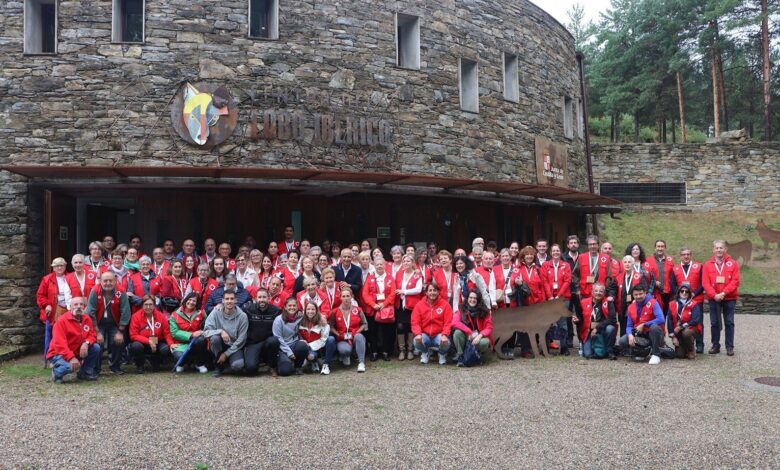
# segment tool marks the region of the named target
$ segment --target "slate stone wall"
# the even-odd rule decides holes
[[[534,139],[537,135],[568,145],[571,187],[588,190],[583,144],[575,128],[574,138],[564,138],[563,96],[572,97],[575,106],[581,96],[572,36],[561,25],[529,1],[460,2],[456,1],[280,1],[279,41],[247,38],[247,0],[196,1],[166,0],[147,2],[144,44],[115,44],[111,43],[111,0],[59,0],[57,55],[48,56],[23,55],[23,1],[0,1],[0,165],[198,165],[325,168],[414,173],[536,183]],[[40,329],[34,306],[34,292],[41,275],[42,215],[42,190],[29,187],[22,178],[0,171],[0,342],[24,346],[37,344]],[[261,135],[266,109],[384,119],[393,124],[392,144],[386,148],[313,145],[312,124],[308,121],[304,141],[252,139],[252,116],[256,117]],[[186,82],[208,81],[226,85],[240,103],[238,125],[234,134],[216,149],[204,150],[187,145],[171,130],[170,103],[178,88]],[[412,71],[395,66],[395,12],[421,16],[421,69]],[[465,113],[459,109],[458,62],[461,56],[479,62],[480,114]],[[518,104],[502,99],[503,51],[518,54],[520,97]]]
[[[708,211],[742,211],[764,213],[780,212],[780,164],[780,143],[740,143],[736,144],[607,144],[593,146],[593,164],[594,182],[620,182],[687,183],[687,205],[660,205],[656,207],[668,210]],[[652,209],[652,205],[642,204],[642,209]]]

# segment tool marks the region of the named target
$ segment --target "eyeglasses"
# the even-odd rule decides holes
[[[690,290],[686,289],[680,289],[679,292],[682,293],[686,293],[690,294],[691,292]]]

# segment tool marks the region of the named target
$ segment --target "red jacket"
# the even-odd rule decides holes
[[[194,311],[191,317],[188,319],[183,312],[181,308],[178,308],[171,316],[168,322],[170,332],[171,328],[171,325],[175,325],[179,331],[189,333],[190,335],[180,335],[181,341],[176,340],[173,336],[173,332],[171,332],[173,343],[168,343],[172,350],[181,345],[185,344],[191,339],[191,333],[201,330],[205,321],[205,314],[203,309]],[[186,341],[183,339],[189,337]]]
[[[44,276],[42,279],[37,292],[37,304],[40,310],[40,319],[43,323],[48,319],[52,324],[54,321],[54,317],[58,304],[59,286],[57,281],[56,274],[52,272]],[[71,297],[78,296],[81,292],[79,286],[74,277],[70,279],[65,275],[65,280],[70,288],[71,292]],[[51,306],[51,311],[47,317],[45,310],[47,306]],[[70,307],[66,304],[65,308]]]
[[[693,311],[697,306],[701,310],[701,305],[697,300],[692,300],[685,305],[681,313],[681,320],[682,324],[689,323],[693,316]],[[671,321],[672,329],[676,328],[678,324],[679,303],[675,300],[672,300],[669,305],[669,314]],[[691,328],[699,334],[702,334],[703,330],[701,318],[699,323]]]
[[[428,265],[422,267],[418,264],[416,264],[416,268],[418,272],[419,272],[423,279],[423,283],[426,284],[431,282],[433,278],[433,270],[432,266]],[[386,272],[390,273],[391,272],[386,269]],[[387,269],[387,263],[386,266]]]
[[[149,337],[156,336],[159,341],[164,341],[167,345],[172,345],[174,341],[171,335],[168,319],[163,313],[155,309],[153,313],[153,320],[150,325],[143,311],[139,311],[133,314],[130,321],[129,328],[130,341],[141,343],[145,345],[149,345]]]
[[[580,298],[591,297],[592,287],[592,283],[599,282],[605,284],[608,276],[616,280],[620,279],[623,271],[621,264],[605,254],[599,253],[597,259],[597,266],[590,267],[591,260],[589,252],[580,254],[578,261],[580,272]],[[588,278],[592,275],[591,272],[595,274],[593,282],[588,282]]]
[[[716,294],[722,293],[726,294],[724,300],[736,300],[738,297],[738,290],[740,282],[740,269],[737,261],[724,254],[722,265],[717,265],[716,260],[714,256],[704,264],[702,281],[708,300],[713,300]]]
[[[539,269],[536,265],[531,266],[530,273],[527,266],[523,265],[518,268],[519,273],[515,278],[521,278],[523,283],[524,281],[530,289],[531,295],[524,300],[524,305],[531,305],[543,302],[547,300],[545,296],[545,287]],[[513,284],[517,288],[517,283]]]
[[[162,262],[162,265],[158,267],[154,261],[152,263],[151,268],[155,273],[158,278],[162,279],[162,277],[168,275],[168,271],[170,264],[168,260]]]
[[[331,310],[327,295],[324,291],[317,289],[316,296],[314,302],[318,307],[321,316],[329,320],[331,317]],[[297,293],[296,297],[300,311],[304,313],[306,304],[312,301],[307,291],[304,290]]]
[[[403,285],[404,271],[401,270],[396,273],[394,284],[396,289],[412,290],[416,287],[418,283],[422,282],[422,289],[420,293],[412,295],[405,295],[405,309],[413,310],[417,303],[423,298],[425,286],[421,273],[415,271],[407,281],[406,285]],[[401,295],[396,296],[396,307],[401,308]]]
[[[544,284],[546,300],[556,297],[570,299],[571,295],[571,281],[572,275],[570,265],[565,261],[561,259],[558,263],[557,269],[555,267],[552,258],[541,266],[540,271]],[[557,271],[557,283],[556,280],[556,272]]]
[[[582,316],[582,324],[579,333],[580,339],[583,343],[587,341],[592,321],[592,317],[594,305],[593,298],[589,297],[581,300]],[[609,302],[606,297],[603,297],[601,307],[603,316],[608,319],[610,315],[609,312]]]
[[[451,303],[451,297],[454,291],[454,285],[458,277],[454,269],[450,273],[449,283],[443,269],[436,269],[433,274],[433,280],[439,287],[439,297]]]
[[[119,276],[116,276],[115,288],[123,292],[127,292],[127,287],[128,281],[133,271],[128,270],[126,275],[120,279]],[[110,270],[111,264],[106,264],[108,265],[101,266],[100,271],[97,275],[98,279],[96,283],[99,283],[99,276],[106,272],[112,271]]]
[[[346,341],[351,344],[361,325],[361,312],[360,308],[353,306],[350,311],[349,324],[348,326],[344,317],[344,313],[340,309],[333,312],[333,321],[335,325],[335,334],[338,341]],[[351,334],[353,339],[351,340],[345,340],[345,335],[348,329]]]
[[[451,334],[453,313],[451,306],[440,294],[435,303],[432,306],[427,299],[417,303],[412,312],[411,319],[411,327],[413,335],[416,336],[424,333],[430,337],[434,337],[440,334],[447,336]]]
[[[186,278],[182,276],[178,280],[173,277],[173,275],[164,275],[161,282],[160,296],[164,298],[168,297],[177,298],[180,302],[183,298],[188,284]]]
[[[85,298],[97,283],[97,274],[91,271],[86,269],[84,270],[83,287],[75,273],[66,273],[66,277],[69,285],[74,286],[74,285],[79,287],[78,295]],[[71,287],[73,296],[77,296],[73,292],[73,288]]]
[[[121,307],[120,303],[123,292],[115,287],[114,295],[109,304],[110,312],[116,324],[120,326],[121,314]],[[104,292],[100,284],[96,284],[93,288],[91,296],[93,292],[97,297],[95,317],[97,324],[98,322],[99,325],[105,314],[105,306],[103,298]]]
[[[328,291],[327,287],[322,289],[323,294],[327,304],[329,305],[330,312],[334,312],[339,308],[341,304],[340,295],[340,291],[337,283],[334,287],[332,301]]]
[[[665,257],[662,267],[659,267],[658,263],[654,255],[649,257],[644,264],[645,269],[653,274],[654,278],[659,282],[660,278],[661,268],[663,271],[664,280],[663,285],[660,290],[664,294],[669,294],[671,290],[670,287],[670,281],[674,265],[673,259],[669,256]]]
[[[384,299],[379,299],[380,291],[376,278],[376,274],[374,273],[368,275],[361,289],[361,297],[366,307],[364,311],[366,316],[373,317],[375,313],[374,307],[381,302],[385,306],[394,307],[395,301],[395,282],[390,273],[385,272],[383,287],[381,294],[384,295]]]
[[[675,278],[675,282],[678,289],[685,282],[689,283],[692,291],[695,292],[702,287],[702,264],[698,262],[692,261],[689,265],[687,277],[685,272],[682,267],[682,263],[674,265],[673,270],[673,274]],[[692,299],[702,304],[704,300],[704,290],[699,294]]]
[[[135,272],[129,277],[128,290],[132,288],[132,292],[138,299],[142,299],[147,294],[157,297],[160,293],[160,277],[151,278],[149,282],[149,292],[146,292],[143,281],[143,275],[139,272]],[[142,309],[142,305],[132,305],[133,314],[134,313]],[[151,270],[150,275],[151,277]]]
[[[493,330],[493,321],[492,314],[490,313],[483,317],[472,318],[467,313],[453,314],[452,321],[452,329],[462,331],[468,337],[475,330],[489,340],[490,347],[492,348],[493,344],[492,332]]]
[[[282,290],[278,295],[272,296],[269,291],[269,303],[283,309],[286,301],[289,296]]]
[[[277,243],[278,249],[278,253],[279,255],[288,253],[292,250],[288,249],[287,245],[285,241],[280,241],[278,242]],[[298,250],[300,245],[300,242],[296,240],[295,239],[292,243],[292,249],[294,250]]]
[[[209,277],[206,282],[205,289],[201,282],[199,277],[195,277],[189,281],[189,286],[190,290],[197,293],[199,298],[200,302],[199,304],[201,308],[205,307],[207,301],[210,295],[219,287],[219,283],[214,279]]]
[[[291,272],[288,266],[283,266],[276,271],[276,275],[282,279],[283,285],[283,291],[286,295],[288,297],[292,296],[295,282],[300,273],[296,271],[295,275]]]
[[[81,321],[77,320],[69,310],[62,315],[54,325],[52,331],[52,338],[46,356],[47,360],[57,355],[68,361],[79,355],[81,346],[85,341],[91,345],[96,342],[96,331],[90,316],[85,313],[81,315]]]
[[[509,280],[504,277],[504,269],[500,264],[493,267],[493,270],[496,281],[496,289],[506,291],[508,288],[514,292],[516,288],[513,283],[519,273],[518,268],[511,264],[508,275]],[[499,308],[517,307],[514,295],[510,296],[510,297],[510,305],[505,305],[505,296],[496,299]]]

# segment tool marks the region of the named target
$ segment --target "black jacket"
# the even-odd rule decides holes
[[[256,344],[261,342],[272,336],[272,326],[275,318],[281,313],[281,309],[271,304],[267,304],[264,310],[261,311],[257,303],[251,301],[244,304],[241,308],[246,313],[248,321],[248,327],[246,344]]]
[[[336,282],[345,282],[349,283],[355,299],[359,299],[360,292],[362,285],[362,272],[361,267],[353,264],[345,277],[343,266],[339,263],[334,269],[335,273]]]

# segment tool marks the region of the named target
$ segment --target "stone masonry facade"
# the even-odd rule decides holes
[[[588,191],[583,141],[575,130],[572,138],[564,137],[564,96],[578,103],[580,91],[573,39],[566,29],[529,1],[458,2],[454,1],[279,1],[279,40],[248,39],[248,0],[166,0],[146,2],[144,44],[112,44],[112,2],[108,0],[59,0],[57,55],[23,55],[23,1],[9,0],[0,5],[0,165],[209,166],[312,168],[397,172],[536,183],[534,140],[537,135],[567,145],[570,186]],[[37,343],[40,329],[33,294],[46,263],[42,258],[42,193],[21,177],[1,171],[0,184],[0,343],[27,347]],[[391,146],[380,148],[313,145],[309,126],[304,141],[252,139],[252,116],[256,116],[262,134],[263,114],[268,109],[331,113],[390,120],[393,130]],[[233,135],[217,148],[206,150],[187,145],[171,129],[170,102],[183,83],[202,81],[226,85],[239,103],[238,125]],[[395,16],[397,12],[420,17],[421,66],[418,71],[395,67]],[[459,58],[477,61],[479,73],[479,114],[459,110]],[[519,64],[519,102],[504,101],[502,52],[516,53]]]
[[[686,183],[687,195],[687,204],[662,205],[656,206],[665,210],[708,211],[742,211],[758,213],[780,212],[780,165],[780,143],[741,143],[735,144],[607,144],[593,146],[593,175],[595,183],[608,182]],[[642,209],[650,209],[654,206],[642,204]]]

